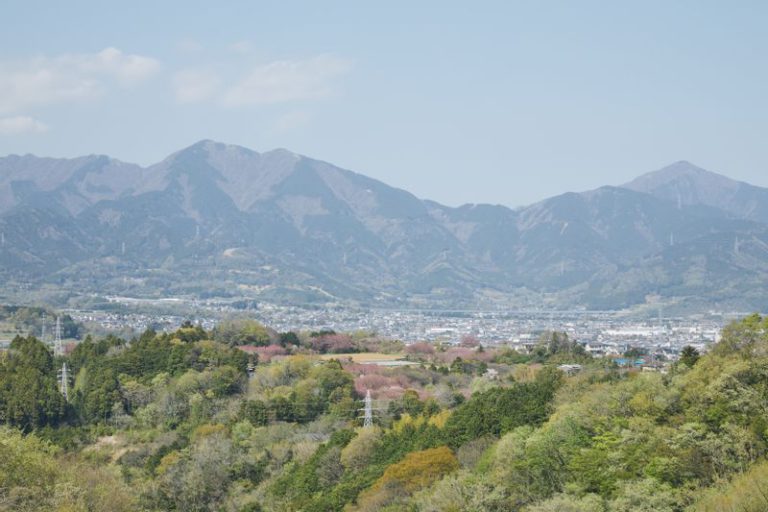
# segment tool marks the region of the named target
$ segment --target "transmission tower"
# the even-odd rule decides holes
[[[363,428],[373,427],[373,413],[372,400],[370,390],[367,390],[365,399],[364,404]]]
[[[57,356],[63,356],[64,354],[63,346],[62,342],[61,325],[60,317],[58,315],[56,318],[56,322],[54,336],[55,336],[54,341],[54,354]]]
[[[41,329],[41,336],[40,341],[44,343],[46,343],[46,330],[47,316],[45,312],[42,313],[41,324],[42,324]]]
[[[68,401],[69,373],[67,363],[65,362],[59,372],[59,388],[61,393],[66,401]]]

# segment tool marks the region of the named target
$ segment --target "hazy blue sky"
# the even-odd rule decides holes
[[[485,202],[520,205],[562,192],[623,182],[682,158],[742,180],[768,187],[768,1],[573,1],[551,2],[347,1],[213,2],[179,1],[8,1],[0,7],[0,154],[29,152],[47,157],[100,153],[147,165],[203,138],[243,145],[261,152],[280,146],[348,168],[446,204]]]

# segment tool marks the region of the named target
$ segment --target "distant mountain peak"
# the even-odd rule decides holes
[[[634,181],[646,179],[650,177],[659,177],[674,178],[675,176],[686,175],[709,175],[726,177],[707,170],[687,160],[680,160],[654,171],[649,172],[638,177]]]
[[[652,195],[660,199],[675,203],[679,206],[705,206],[717,208],[739,218],[764,222],[768,219],[768,189],[758,187],[706,170],[687,161],[679,161],[656,171],[641,176],[622,186],[625,188]]]
[[[670,192],[671,187],[677,193],[684,195],[694,194],[697,196],[714,194],[723,190],[733,190],[739,187],[741,183],[725,176],[702,168],[685,160],[680,160],[661,169],[645,174],[621,186],[625,188],[655,195],[664,190]]]
[[[687,160],[679,160],[667,166],[663,169],[683,167],[681,168],[688,168],[699,171],[704,169],[694,164]]]
[[[208,139],[203,139],[173,153],[165,159],[169,161],[176,159],[180,156],[197,155],[216,158],[244,158],[261,157],[269,155],[282,158],[290,158],[297,161],[302,156],[286,149],[280,148],[270,150],[262,153],[244,146],[224,143]]]
[[[680,160],[662,168],[655,172],[649,173],[647,174],[656,174],[670,177],[681,176],[702,176],[717,177],[731,181],[731,179],[725,176],[705,169],[686,160]]]

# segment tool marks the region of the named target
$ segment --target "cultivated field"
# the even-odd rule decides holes
[[[320,356],[322,360],[336,359],[343,361],[351,360],[356,363],[367,364],[365,363],[372,364],[377,362],[396,361],[404,358],[405,354],[401,353],[389,354],[373,352],[375,353],[353,353],[331,354],[325,354]]]

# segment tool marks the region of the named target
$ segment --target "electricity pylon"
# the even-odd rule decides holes
[[[67,363],[65,362],[59,372],[59,389],[65,400],[68,401],[69,374]]]
[[[60,317],[57,316],[56,319],[55,331],[54,348],[54,354],[57,356],[64,356],[64,351],[62,341],[61,324]]]
[[[364,402],[364,407],[363,424],[363,428],[373,427],[373,413],[372,400],[370,390],[367,390],[366,396]]]

